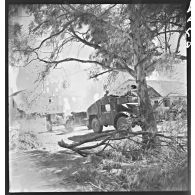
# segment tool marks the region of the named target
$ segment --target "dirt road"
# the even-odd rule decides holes
[[[64,126],[55,126],[51,132],[47,131],[40,131],[35,133],[38,139],[41,144],[40,148],[35,150],[25,151],[9,151],[9,163],[10,192],[55,192],[78,191],[91,191],[92,189],[91,185],[83,183],[83,185],[77,183],[71,178],[78,169],[85,165],[85,162],[89,160],[74,153],[69,150],[59,147],[57,143],[62,139],[67,143],[76,142],[87,137],[94,136],[93,130],[88,130],[87,127],[77,127],[70,131],[64,129]],[[108,127],[103,130],[114,130],[114,127]]]
[[[82,186],[73,181],[70,181],[69,177],[80,167],[84,165],[83,162],[85,162],[87,159],[75,154],[68,150],[62,148],[58,146],[57,142],[62,139],[68,143],[74,141],[74,138],[78,138],[79,134],[80,136],[92,133],[92,131],[87,130],[86,127],[75,128],[74,131],[67,131],[62,127],[57,127],[51,132],[37,132],[37,136],[42,144],[39,150],[14,152],[10,151],[9,155],[10,157],[9,161],[10,181],[10,192],[51,192],[55,191],[59,192],[74,191],[88,191],[91,189],[90,186],[84,185]]]

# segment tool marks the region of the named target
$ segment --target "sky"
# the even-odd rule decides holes
[[[60,95],[64,96],[64,102],[59,104],[65,104],[66,106],[63,111],[69,112],[74,111],[86,111],[90,104],[91,104],[96,100],[104,95],[103,85],[104,83],[102,79],[97,81],[95,80],[89,79],[89,73],[86,69],[92,65],[83,64],[78,62],[71,62],[67,63],[64,63],[58,66],[57,70],[52,70],[47,78],[47,80],[45,83],[45,91],[47,91],[47,83],[52,84],[50,83],[54,83],[53,90],[55,94],[55,90],[57,89],[61,91]],[[27,68],[21,68],[13,73],[12,74],[10,70],[10,77],[12,81],[11,83],[15,87],[14,91],[25,89],[29,89],[33,88],[34,84],[34,80],[38,77],[35,69],[33,69],[33,64]],[[92,52],[88,48],[84,48],[80,53],[78,57],[83,59],[87,59],[87,56]],[[65,90],[62,86],[64,80],[67,84],[67,88]],[[40,100],[37,106],[32,110],[36,110],[40,105]],[[73,50],[70,53],[75,51],[78,48],[73,46]]]

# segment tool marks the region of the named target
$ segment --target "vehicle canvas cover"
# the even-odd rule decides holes
[[[97,114],[101,112],[100,109],[101,105],[104,105],[109,103],[109,96],[105,96],[103,97],[102,98],[98,100],[90,106],[87,110],[87,114],[90,115],[99,115]]]

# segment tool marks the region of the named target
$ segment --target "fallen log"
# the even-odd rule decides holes
[[[87,138],[78,142],[75,142],[71,144],[68,144],[63,141],[63,139],[60,141],[58,143],[59,146],[65,148],[69,149],[85,157],[90,154],[93,154],[88,151],[91,149],[97,148],[104,145],[104,149],[96,153],[97,155],[107,147],[109,146],[112,147],[112,145],[108,142],[112,141],[125,139],[129,139],[131,141],[133,141],[138,144],[144,145],[146,146],[147,144],[140,141],[141,142],[136,141],[130,138],[136,137],[134,136],[144,135],[146,134],[151,135],[151,133],[149,132],[141,131],[133,132],[127,130],[123,130],[119,131],[110,131],[95,135],[93,137]],[[157,136],[162,137],[171,141],[175,141],[175,137],[171,136],[166,136],[160,133],[157,133],[150,137],[152,137]],[[99,141],[101,142],[88,146],[84,146],[82,147],[80,146],[86,143],[93,142],[95,141]],[[99,139],[101,138],[105,138],[101,141]],[[177,137],[176,137],[177,139],[179,138]],[[118,135],[120,136],[115,136]],[[124,134],[125,132],[125,136]]]

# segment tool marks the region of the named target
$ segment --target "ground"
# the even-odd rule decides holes
[[[10,192],[32,192],[36,191],[43,192],[49,192],[56,191],[60,192],[71,191],[90,191],[91,187],[88,183],[86,186],[80,185],[72,181],[70,181],[68,177],[73,174],[80,167],[84,165],[87,159],[75,154],[69,150],[62,148],[56,143],[62,139],[67,143],[71,143],[72,141],[76,141],[80,138],[92,135],[94,131],[86,129],[88,127],[75,127],[73,131],[67,130],[62,126],[55,126],[51,132],[45,131],[39,131],[35,133],[37,137],[41,144],[37,149],[22,151],[24,150],[12,150],[9,152],[10,174]],[[109,127],[108,129],[113,128]]]
[[[93,191],[94,189],[89,182],[85,184],[85,181],[76,182],[73,178],[77,175],[79,169],[87,167],[87,163],[89,162],[89,159],[80,156],[67,149],[61,148],[57,143],[62,139],[67,143],[77,142],[88,137],[94,136],[93,130],[89,130],[84,126],[80,127],[76,127],[72,130],[67,130],[62,126],[55,126],[52,131],[43,130],[42,128],[38,128],[38,130],[33,132],[36,136],[36,141],[41,144],[36,145],[33,141],[30,146],[28,145],[31,137],[27,136],[26,140],[22,138],[20,141],[23,145],[19,146],[23,149],[17,149],[10,147],[9,158],[9,170],[10,188],[10,192],[51,192],[58,191],[56,192],[77,191]],[[173,130],[177,122],[165,122],[162,124],[158,125],[158,130],[165,133],[167,128],[172,129],[172,134],[175,134]],[[104,131],[111,130],[115,129],[112,127],[108,127],[103,129]],[[33,126],[33,123],[25,122],[28,124],[28,128]],[[136,127],[131,130],[135,131],[140,130],[140,128],[136,126]],[[26,143],[29,147],[24,151],[24,147]],[[178,126],[179,130],[182,130],[182,126]],[[178,121],[176,125],[179,125]],[[23,128],[20,128],[20,132]],[[89,173],[87,170],[87,176]]]

